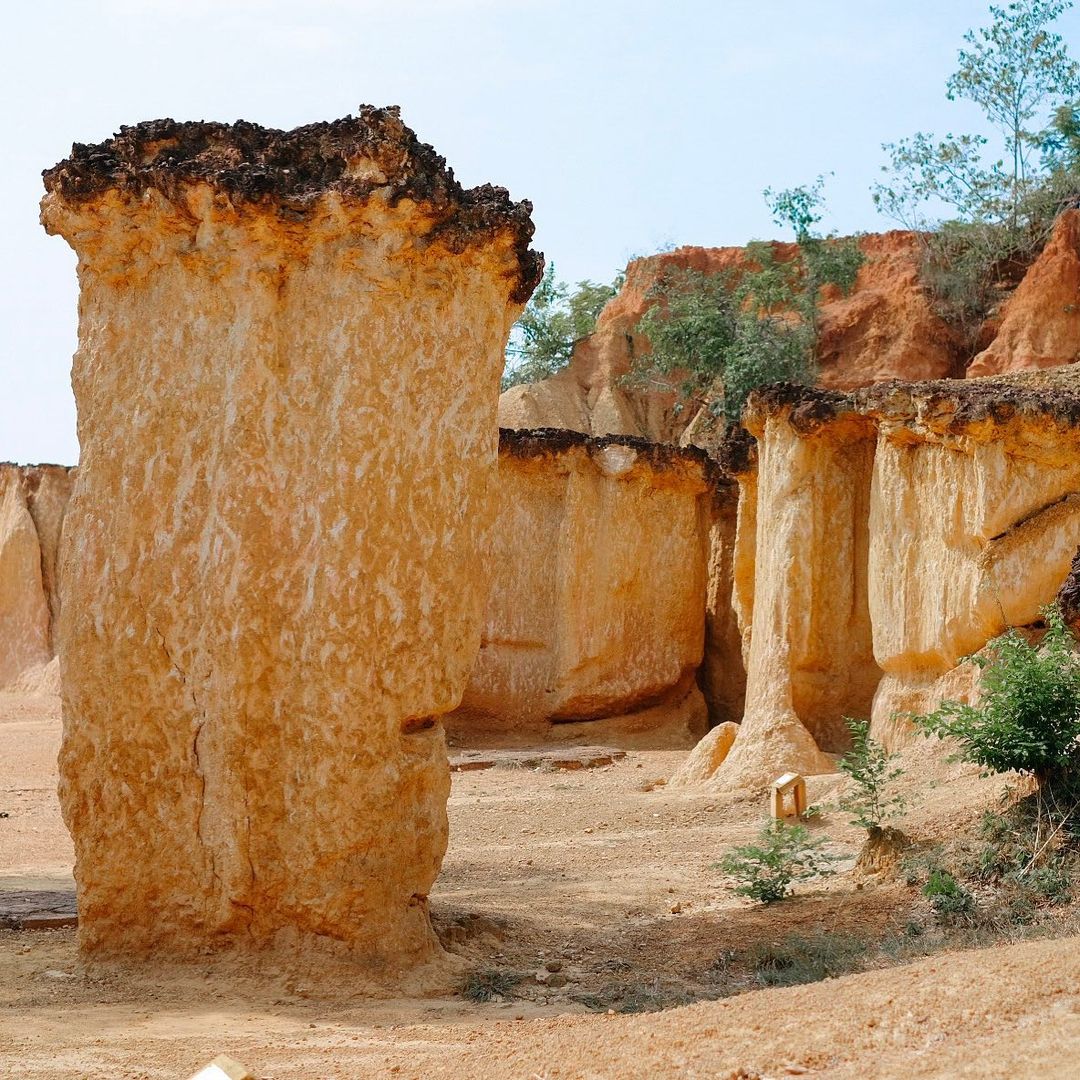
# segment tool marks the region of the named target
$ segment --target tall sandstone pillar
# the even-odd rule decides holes
[[[281,133],[249,124],[150,122],[127,128],[100,146],[75,145],[70,158],[46,172],[42,221],[78,253],[81,325],[73,369],[82,459],[60,555],[65,594],[59,625],[64,712],[60,795],[76,850],[82,948],[93,954],[185,954],[217,947],[323,949],[383,970],[423,962],[437,953],[426,901],[446,847],[449,774],[439,716],[458,705],[477,651],[487,587],[478,559],[493,510],[490,495],[497,454],[496,408],[506,335],[542,270],[542,258],[529,250],[531,207],[490,186],[464,191],[431,147],[420,144],[393,109],[362,108],[360,116]]]

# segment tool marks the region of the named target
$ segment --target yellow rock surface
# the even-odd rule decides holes
[[[1059,590],[1080,542],[1080,431],[1041,416],[1007,418],[998,422],[954,426],[949,430],[915,415],[901,419],[886,416],[880,424],[870,518],[870,598],[876,659],[886,674],[873,706],[874,732],[892,747],[904,744],[911,732],[898,713],[927,711],[955,692],[963,699],[973,690],[973,670],[958,663],[1009,627],[1034,623]]]
[[[706,699],[711,723],[738,722],[742,717],[745,701],[746,677],[742,649],[742,635],[733,605],[734,575],[738,497],[738,486],[730,481],[717,484],[714,490],[709,536],[709,561],[707,581],[705,650],[698,678]]]
[[[692,787],[712,778],[725,760],[733,745],[739,730],[739,724],[732,722],[724,722],[712,728],[674,772],[668,783],[669,788]]]
[[[23,467],[27,493],[27,505],[34,522],[41,550],[41,572],[50,612],[50,642],[55,652],[54,634],[59,616],[62,589],[58,574],[58,557],[62,527],[77,472],[75,468],[56,465],[36,465]]]
[[[60,630],[64,716],[60,795],[76,847],[81,947],[92,954],[192,954],[215,947],[343,955],[376,976],[437,956],[426,900],[445,848],[449,773],[439,715],[457,706],[478,648],[487,585],[477,566],[493,508],[498,382],[506,337],[543,264],[528,248],[530,208],[489,187],[463,192],[431,149],[419,143],[393,111],[364,108],[359,117],[282,133],[247,125],[141,123],[99,147],[81,147],[47,175],[42,221],[79,253],[80,328],[73,375],[82,457],[64,528]]]
[[[721,788],[760,788],[783,771],[819,772],[830,768],[828,754],[845,749],[844,717],[871,718],[873,734],[892,749],[914,737],[906,714],[931,712],[945,698],[971,702],[977,694],[977,668],[960,662],[1009,627],[1034,624],[1062,586],[1080,542],[1080,374],[1073,367],[1052,372],[949,383],[889,384],[848,394],[784,386],[756,394],[746,418],[757,445],[735,469],[741,488],[733,573],[733,605],[743,631],[747,668],[746,711],[737,739],[708,784]]]
[[[43,670],[51,659],[49,606],[42,577],[42,551],[34,521],[27,503],[27,486],[24,471],[15,465],[0,464],[0,689],[11,687],[22,678]]]
[[[451,736],[462,741],[515,736],[560,737],[559,727],[592,728],[610,738],[618,735],[621,720],[628,732],[688,738],[688,721],[699,735],[704,729],[704,703],[693,681],[704,647],[708,547],[714,489],[704,454],[627,439],[590,439],[568,432],[503,432],[499,464],[498,507],[489,576],[491,588],[481,648],[459,711],[447,723]],[[676,731],[666,722],[674,716]]]
[[[832,761],[823,751],[839,752],[846,748],[848,736],[841,717],[868,711],[880,674],[873,660],[866,585],[867,515],[873,454],[873,430],[850,412],[798,430],[785,407],[748,416],[748,426],[757,438],[756,482],[742,478],[741,502],[754,501],[755,507],[740,506],[736,583],[736,612],[749,623],[745,712],[737,739],[712,782],[721,787],[761,788],[784,771],[811,774],[832,771]]]

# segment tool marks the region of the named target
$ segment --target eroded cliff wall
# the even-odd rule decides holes
[[[739,474],[741,489],[735,577],[736,607],[747,645],[746,707],[739,733],[720,772],[743,786],[760,787],[784,771],[827,772],[831,765],[824,753],[846,750],[848,736],[841,717],[868,713],[880,673],[873,657],[866,574],[868,541],[867,520],[873,459],[873,429],[856,412],[831,407],[820,409],[758,394],[746,424],[757,440],[756,452]]]
[[[143,123],[96,147],[76,145],[70,158],[47,172],[41,220],[79,254],[80,323],[73,374],[82,462],[64,530],[59,573],[65,589],[59,625],[64,714],[60,801],[75,843],[82,948],[100,954],[190,955],[213,948],[291,950],[343,956],[384,974],[432,959],[439,951],[427,917],[427,896],[446,846],[449,777],[440,715],[458,705],[477,651],[487,589],[479,555],[492,516],[498,381],[507,334],[543,267],[529,248],[531,208],[494,187],[463,190],[440,158],[403,125],[395,109],[363,108],[358,117],[282,132],[246,125]]]
[[[648,352],[649,341],[637,331],[637,323],[653,302],[648,292],[663,274],[672,270],[691,270],[707,274],[737,273],[748,264],[745,248],[685,247],[630,262],[623,287],[601,312],[594,333],[576,345],[570,365],[549,380],[512,387],[500,398],[499,419],[504,428],[559,427],[595,435],[626,434],[662,442],[699,441],[696,432],[686,430],[696,420],[693,410],[678,407],[675,394],[633,388],[623,383],[635,357]],[[959,373],[959,341],[935,310],[919,279],[920,241],[913,232],[895,231],[860,239],[865,259],[850,297],[834,292],[824,298],[820,319],[820,379],[822,386],[849,389],[892,378],[921,379],[939,378]],[[775,243],[772,248],[779,262],[794,257],[795,244]]]
[[[451,737],[464,743],[579,737],[637,741],[638,745],[688,745],[706,729],[706,706],[695,681],[705,642],[710,535],[714,525],[715,470],[702,452],[654,445],[630,438],[588,438],[565,431],[503,431],[500,446],[498,507],[490,566],[491,591],[480,651],[460,708],[446,722]]]
[[[57,570],[57,555],[61,530],[75,470],[55,465],[18,466],[0,463],[0,690],[11,688],[33,690],[50,681],[43,671],[55,655],[54,638],[61,593]]]
[[[879,430],[870,518],[871,543],[869,569],[875,654],[885,674],[873,706],[874,733],[889,746],[900,745],[910,737],[910,726],[901,714],[926,712],[945,696],[968,697],[974,690],[975,669],[959,663],[1009,626],[1025,626],[1038,620],[1041,607],[1052,601],[1065,578],[1080,539],[1080,433],[1072,418],[1077,384],[1073,368],[1038,378],[972,381],[968,388],[917,386],[869,397],[863,407],[876,420]]]
[[[1038,624],[1041,609],[1058,594],[1080,541],[1080,377],[1071,365],[1050,372],[966,381],[884,384],[846,395],[799,387],[772,387],[753,396],[745,419],[757,443],[734,469],[741,485],[732,592],[747,655],[746,712],[736,738],[703,747],[693,775],[710,768],[714,787],[760,789],[781,772],[831,772],[834,755],[846,748],[844,717],[872,719],[872,733],[891,749],[913,738],[907,713],[932,711],[944,698],[973,700],[978,669],[960,662],[1009,627]]]

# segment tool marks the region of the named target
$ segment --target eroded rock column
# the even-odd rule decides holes
[[[784,386],[757,394],[745,421],[757,440],[756,465],[751,455],[737,472],[741,489],[734,567],[735,609],[743,625],[747,664],[746,709],[736,740],[713,781],[721,788],[760,789],[783,772],[822,773],[834,768],[826,753],[842,752],[849,745],[844,716],[867,716],[880,673],[873,659],[866,579],[868,506],[874,449],[874,429],[853,411],[842,395]]]
[[[492,511],[498,386],[506,337],[543,264],[529,249],[530,207],[491,187],[463,191],[441,159],[402,125],[396,110],[364,108],[358,117],[281,133],[249,125],[143,123],[98,146],[81,146],[45,175],[44,224],[79,253],[80,327],[73,374],[82,454],[60,558],[65,591],[59,629],[64,709],[60,799],[76,847],[82,947],[96,953],[191,953],[210,946],[326,948],[380,969],[425,961],[438,949],[427,916],[427,895],[446,847],[448,771],[439,717],[459,701],[477,650],[487,586],[479,556]]]
[[[49,643],[50,627],[49,606],[43,581],[41,544],[28,504],[26,475],[18,466],[0,462],[0,690],[14,687],[21,677],[44,668],[51,658]]]

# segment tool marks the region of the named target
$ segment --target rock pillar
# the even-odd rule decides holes
[[[874,429],[848,406],[843,396],[784,386],[757,393],[745,420],[757,440],[756,474],[751,460],[738,470],[741,490],[734,573],[736,610],[748,634],[746,708],[737,739],[716,775],[716,786],[759,790],[787,770],[814,774],[833,770],[828,753],[843,752],[849,741],[844,716],[867,716],[880,673],[874,661],[867,594],[867,520],[874,447]]]
[[[97,146],[75,145],[70,158],[45,173],[42,221],[76,250],[81,291],[79,345],[73,364],[82,462],[65,525],[60,570],[65,589],[59,627],[64,713],[60,801],[76,847],[81,944],[88,953],[183,954],[217,947],[322,949],[382,970],[426,961],[437,952],[426,900],[446,847],[448,770],[439,715],[457,706],[477,651],[487,586],[479,556],[492,513],[490,489],[497,457],[496,407],[505,340],[543,265],[529,249],[531,207],[490,186],[464,191],[440,158],[401,123],[396,109],[364,108],[359,117],[282,132],[247,124],[144,122]]]

